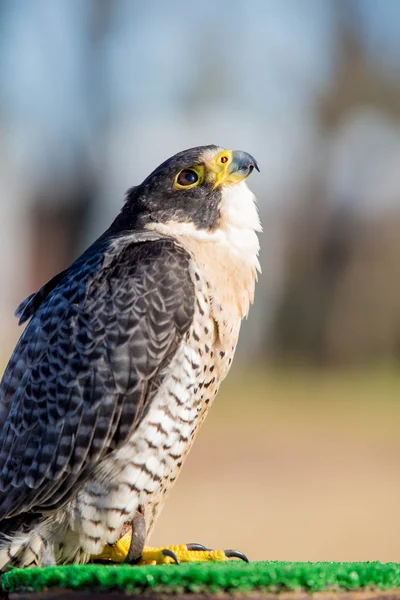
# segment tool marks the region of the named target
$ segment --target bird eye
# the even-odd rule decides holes
[[[193,170],[189,169],[183,169],[179,174],[176,180],[179,185],[183,187],[187,186],[191,186],[197,182],[199,178],[197,173]]]

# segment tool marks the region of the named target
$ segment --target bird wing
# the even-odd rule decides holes
[[[53,510],[65,504],[76,489],[76,484],[85,480],[102,457],[125,442],[151,403],[153,392],[192,321],[194,309],[194,290],[189,271],[190,256],[168,237],[134,244],[131,237],[129,244],[120,239],[103,242],[85,254],[65,272],[51,281],[34,296],[29,297],[17,311],[22,321],[31,318],[11,358],[0,386],[0,520],[27,511]]]

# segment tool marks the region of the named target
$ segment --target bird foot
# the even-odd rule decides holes
[[[200,544],[183,544],[181,545],[155,548],[151,547],[144,547],[142,555],[137,564],[144,565],[178,564],[188,562],[226,561],[232,558],[238,558],[248,563],[247,557],[243,553],[233,550],[212,550]],[[112,546],[107,545],[99,556],[93,557],[96,561],[107,561],[119,563],[125,562],[128,554],[131,543],[131,534],[128,533],[122,537]]]

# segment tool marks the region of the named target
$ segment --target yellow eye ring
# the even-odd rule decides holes
[[[190,189],[197,186],[201,184],[204,178],[204,169],[201,164],[190,168],[186,168],[180,171],[175,178],[173,187],[176,189]]]

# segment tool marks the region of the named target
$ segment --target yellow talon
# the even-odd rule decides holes
[[[246,557],[234,551],[214,550],[189,550],[186,544],[163,547],[156,548],[150,547],[144,547],[142,556],[138,564],[141,565],[155,565],[191,562],[222,561],[227,561],[231,557],[237,557],[247,561]],[[105,546],[101,554],[91,558],[97,560],[109,560],[110,562],[121,563],[126,559],[130,547],[131,539],[131,534],[127,533],[114,544]]]
[[[186,544],[157,548],[145,547],[139,565],[152,564],[152,565],[161,564],[172,564],[176,561],[170,556],[163,554],[163,550],[170,550],[176,557],[180,563],[189,562],[222,561],[228,560],[223,550],[212,550],[198,551],[188,550]]]

